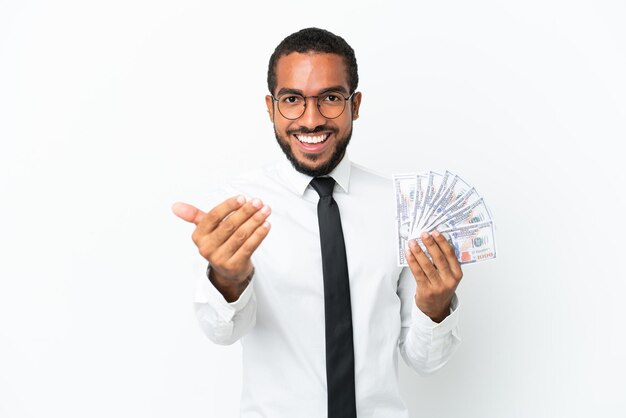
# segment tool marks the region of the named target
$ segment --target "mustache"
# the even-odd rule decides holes
[[[337,134],[338,130],[337,128],[324,125],[320,125],[312,129],[309,129],[304,127],[289,129],[285,132],[290,135],[299,134],[313,134],[321,132],[331,132]]]

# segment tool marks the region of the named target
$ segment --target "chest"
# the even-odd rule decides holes
[[[288,288],[293,294],[305,296],[316,295],[323,296],[322,265],[317,207],[317,195],[304,196],[286,196],[267,203],[273,208],[269,220],[272,225],[270,232],[253,257],[253,261],[265,286],[276,287],[283,290]],[[400,270],[396,265],[394,241],[395,237],[394,229],[393,208],[381,202],[361,197],[336,194],[336,200],[339,208],[345,243],[351,289],[356,293],[363,292],[383,292],[395,295],[398,277]]]

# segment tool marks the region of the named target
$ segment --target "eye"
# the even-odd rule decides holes
[[[288,104],[296,104],[300,102],[301,102],[302,98],[300,96],[296,95],[287,95],[282,97],[281,97],[280,101],[285,103]]]
[[[324,97],[324,99],[325,101],[334,102],[340,101],[342,99],[337,95],[333,94],[329,94]]]

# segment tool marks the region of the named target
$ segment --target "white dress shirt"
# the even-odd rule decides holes
[[[231,196],[242,194],[249,198],[257,197],[273,209],[270,216],[271,230],[252,257],[255,273],[250,283],[236,302],[228,303],[206,277],[201,277],[195,299],[197,318],[204,333],[215,343],[228,345],[241,340],[243,360],[243,387],[241,401],[241,416],[245,418],[322,418],[327,416],[323,275],[317,214],[318,195],[309,184],[311,178],[295,170],[285,161],[267,169],[247,174],[210,194],[210,208]],[[398,351],[409,366],[422,375],[443,367],[459,344],[457,297],[453,299],[451,314],[437,325],[417,308],[414,299],[416,283],[409,269],[398,267],[396,262],[395,199],[391,181],[352,163],[345,157],[330,175],[336,182],[333,196],[339,207],[344,235],[349,274],[355,358],[356,405],[359,418],[408,418],[409,414],[400,396],[398,377]]]

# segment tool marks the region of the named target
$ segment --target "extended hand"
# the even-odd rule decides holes
[[[174,214],[186,221],[196,225],[192,238],[200,253],[210,264],[214,283],[227,299],[236,300],[242,290],[240,285],[245,284],[253,269],[251,256],[269,232],[270,224],[266,220],[272,210],[268,206],[264,206],[260,199],[252,199],[246,203],[244,196],[238,196],[227,199],[206,214],[194,206],[184,203],[175,203],[172,207]]]
[[[422,240],[432,258],[432,263],[414,239],[409,241],[409,248],[406,253],[406,259],[416,281],[417,285],[415,300],[417,307],[435,322],[440,322],[448,316],[453,295],[463,275],[460,265],[457,260],[453,249],[443,236],[437,231],[433,231],[432,236],[424,232],[421,236]]]

